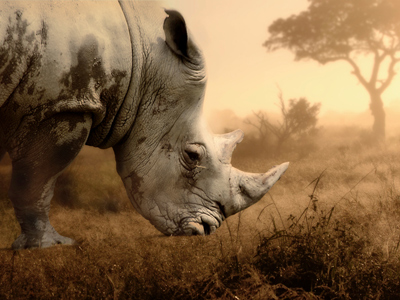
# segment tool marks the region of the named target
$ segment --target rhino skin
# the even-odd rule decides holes
[[[212,135],[201,117],[206,78],[203,57],[187,30],[183,17],[176,11],[164,10],[146,2],[114,1],[0,1],[0,159],[7,151],[12,161],[12,177],[9,193],[22,234],[12,244],[13,249],[48,247],[55,244],[74,244],[73,239],[59,235],[49,222],[50,203],[57,178],[76,156],[85,144],[101,148],[113,147],[118,170],[133,206],[159,230],[167,235],[201,235],[213,233],[225,219],[258,201],[287,169],[288,163],[274,167],[265,174],[248,174],[233,168],[230,163],[232,152],[244,136],[240,130],[222,135]]]

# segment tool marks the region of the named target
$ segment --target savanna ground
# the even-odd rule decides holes
[[[239,299],[400,299],[400,135],[390,136],[385,146],[377,147],[363,139],[359,129],[351,127],[332,129],[323,129],[313,146],[271,157],[234,156],[233,165],[245,171],[261,172],[278,163],[290,160],[291,164],[283,177],[259,203],[238,214],[227,219],[214,235],[203,237],[164,237],[132,208],[115,168],[112,152],[86,148],[58,181],[50,216],[53,225],[61,234],[74,238],[80,243],[76,246],[56,246],[48,249],[13,251],[9,248],[20,232],[10,201],[6,198],[11,168],[6,158],[0,165],[0,299]]]

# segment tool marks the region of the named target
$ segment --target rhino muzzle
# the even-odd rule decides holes
[[[239,212],[259,201],[280,178],[284,174],[288,167],[289,163],[287,162],[280,165],[272,167],[270,170],[263,174],[255,174],[243,172],[232,167],[231,175],[229,182],[231,183],[230,192],[230,197],[224,201],[217,202],[219,208],[218,212],[219,216],[200,215],[199,217],[182,220],[178,230],[172,235],[208,235],[215,232],[226,218]]]
[[[218,227],[222,224],[222,218],[220,221],[212,217],[206,216],[201,216],[199,221],[191,221],[187,223],[183,232],[184,235],[208,235],[214,233]]]
[[[227,187],[224,192],[219,191],[220,199],[211,199],[206,195],[207,191],[201,194],[201,198],[208,204],[213,203],[210,207],[205,207],[206,209],[198,212],[196,217],[190,217],[181,219],[173,235],[208,235],[214,232],[219,227],[226,218],[243,210],[259,201],[280,178],[285,172],[290,164],[287,162],[273,167],[265,173],[256,174],[244,172],[232,167],[230,164],[232,153],[236,146],[243,138],[243,133],[240,129],[231,133],[220,135],[216,135],[214,138],[218,159],[222,166],[229,169],[229,175],[224,178],[226,181],[217,185],[217,189],[222,189],[227,183]]]

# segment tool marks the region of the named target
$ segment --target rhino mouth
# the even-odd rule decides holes
[[[206,215],[202,215],[197,218],[190,218],[184,219],[180,222],[181,224],[178,229],[173,235],[209,235],[215,232],[218,227],[222,224],[223,218],[217,218],[213,216]]]

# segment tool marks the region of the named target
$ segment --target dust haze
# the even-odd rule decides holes
[[[357,114],[318,116],[317,131],[301,140],[294,136],[277,154],[275,140],[260,141],[255,127],[247,123],[254,115],[239,119],[232,111],[217,112],[210,119],[211,127],[218,133],[240,128],[246,133],[245,140],[235,149],[232,165],[248,172],[262,172],[279,162],[290,161],[289,169],[262,200],[239,214],[229,217],[212,236],[163,237],[153,226],[132,208],[116,170],[112,151],[85,147],[74,162],[58,180],[52,205],[50,218],[53,225],[60,233],[73,237],[80,243],[76,246],[57,246],[48,249],[13,252],[9,247],[21,231],[6,192],[12,175],[8,157],[0,163],[0,279],[0,294],[7,298],[45,298],[166,299],[218,299],[267,299],[272,295],[309,296],[328,292],[315,284],[314,277],[329,287],[330,295],[341,295],[345,292],[353,299],[359,295],[384,294],[383,298],[397,297],[399,282],[399,230],[400,140],[397,121],[398,111],[388,111],[388,137],[385,145],[376,145],[370,137],[371,118],[368,112]],[[272,123],[280,121],[280,114],[270,115],[266,112]]]
[[[311,137],[302,136],[297,139],[290,139],[287,141],[288,147],[281,149],[279,153],[274,152],[273,147],[273,141],[269,144],[262,143],[262,138],[274,138],[272,132],[261,138],[259,128],[254,125],[259,125],[259,121],[256,116],[260,111],[264,113],[272,123],[278,124],[281,123],[283,118],[281,114],[274,111],[270,112],[266,110],[255,111],[243,117],[239,117],[232,109],[214,111],[206,115],[210,127],[214,133],[224,133],[232,131],[239,128],[244,131],[245,135],[243,142],[237,146],[237,151],[242,155],[268,156],[269,155],[297,159],[299,156],[306,155],[310,156],[317,155],[319,151],[325,151],[326,147],[340,148],[341,147],[351,147],[358,145],[375,148],[376,144],[372,136],[372,130],[373,118],[369,110],[360,113],[354,112],[343,113],[333,111],[318,113],[318,121],[315,134]],[[400,141],[400,111],[399,106],[386,107],[386,125],[387,143],[389,144],[395,141]],[[306,149],[303,149],[303,143]]]

